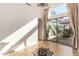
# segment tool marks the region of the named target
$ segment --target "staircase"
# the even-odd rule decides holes
[[[38,28],[38,18],[37,18],[33,19],[33,20],[26,24],[15,32],[10,35],[4,39],[0,42],[0,55],[5,55],[5,53],[9,53],[8,52],[16,50],[22,43],[26,42],[26,41]],[[32,39],[33,39],[33,38],[32,37]],[[36,39],[36,38],[35,37],[35,39]],[[38,39],[38,38],[37,37],[37,39]],[[26,48],[26,47],[25,46],[25,48]]]

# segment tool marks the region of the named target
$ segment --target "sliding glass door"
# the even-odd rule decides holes
[[[47,34],[48,38],[46,38],[50,41],[56,42],[59,43],[70,46],[72,46],[72,39],[73,31],[71,26],[70,23],[69,17],[68,17],[66,4],[61,4],[61,5],[54,7],[56,8],[51,8],[49,11],[48,17],[47,30]]]

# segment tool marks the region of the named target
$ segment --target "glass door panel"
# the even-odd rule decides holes
[[[67,11],[67,9],[66,4],[62,4],[60,5],[55,8],[53,8],[49,9],[48,17],[47,30],[47,34],[48,38],[46,38],[50,41],[56,42],[59,43],[70,46],[72,46],[72,38],[73,32],[72,28],[70,24],[70,21],[68,15],[66,15]],[[51,20],[50,18],[51,16]],[[61,9],[61,10],[60,11],[60,9]],[[63,16],[64,15],[66,16]],[[56,18],[56,16],[57,16],[57,17]]]

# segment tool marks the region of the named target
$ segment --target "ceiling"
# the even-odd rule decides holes
[[[52,8],[60,4],[60,3],[48,3],[48,6],[45,6],[45,7],[39,7],[37,6],[38,3],[29,3],[27,4],[29,7],[38,7],[39,8],[45,9],[50,7],[52,7]],[[29,5],[29,4],[31,4]],[[32,5],[30,6],[30,5]]]

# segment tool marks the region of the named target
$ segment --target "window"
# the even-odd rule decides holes
[[[48,15],[50,15],[48,17],[57,15],[62,13],[67,12],[67,8],[66,4],[60,4],[62,5],[58,5],[58,6],[54,8],[50,8]]]

